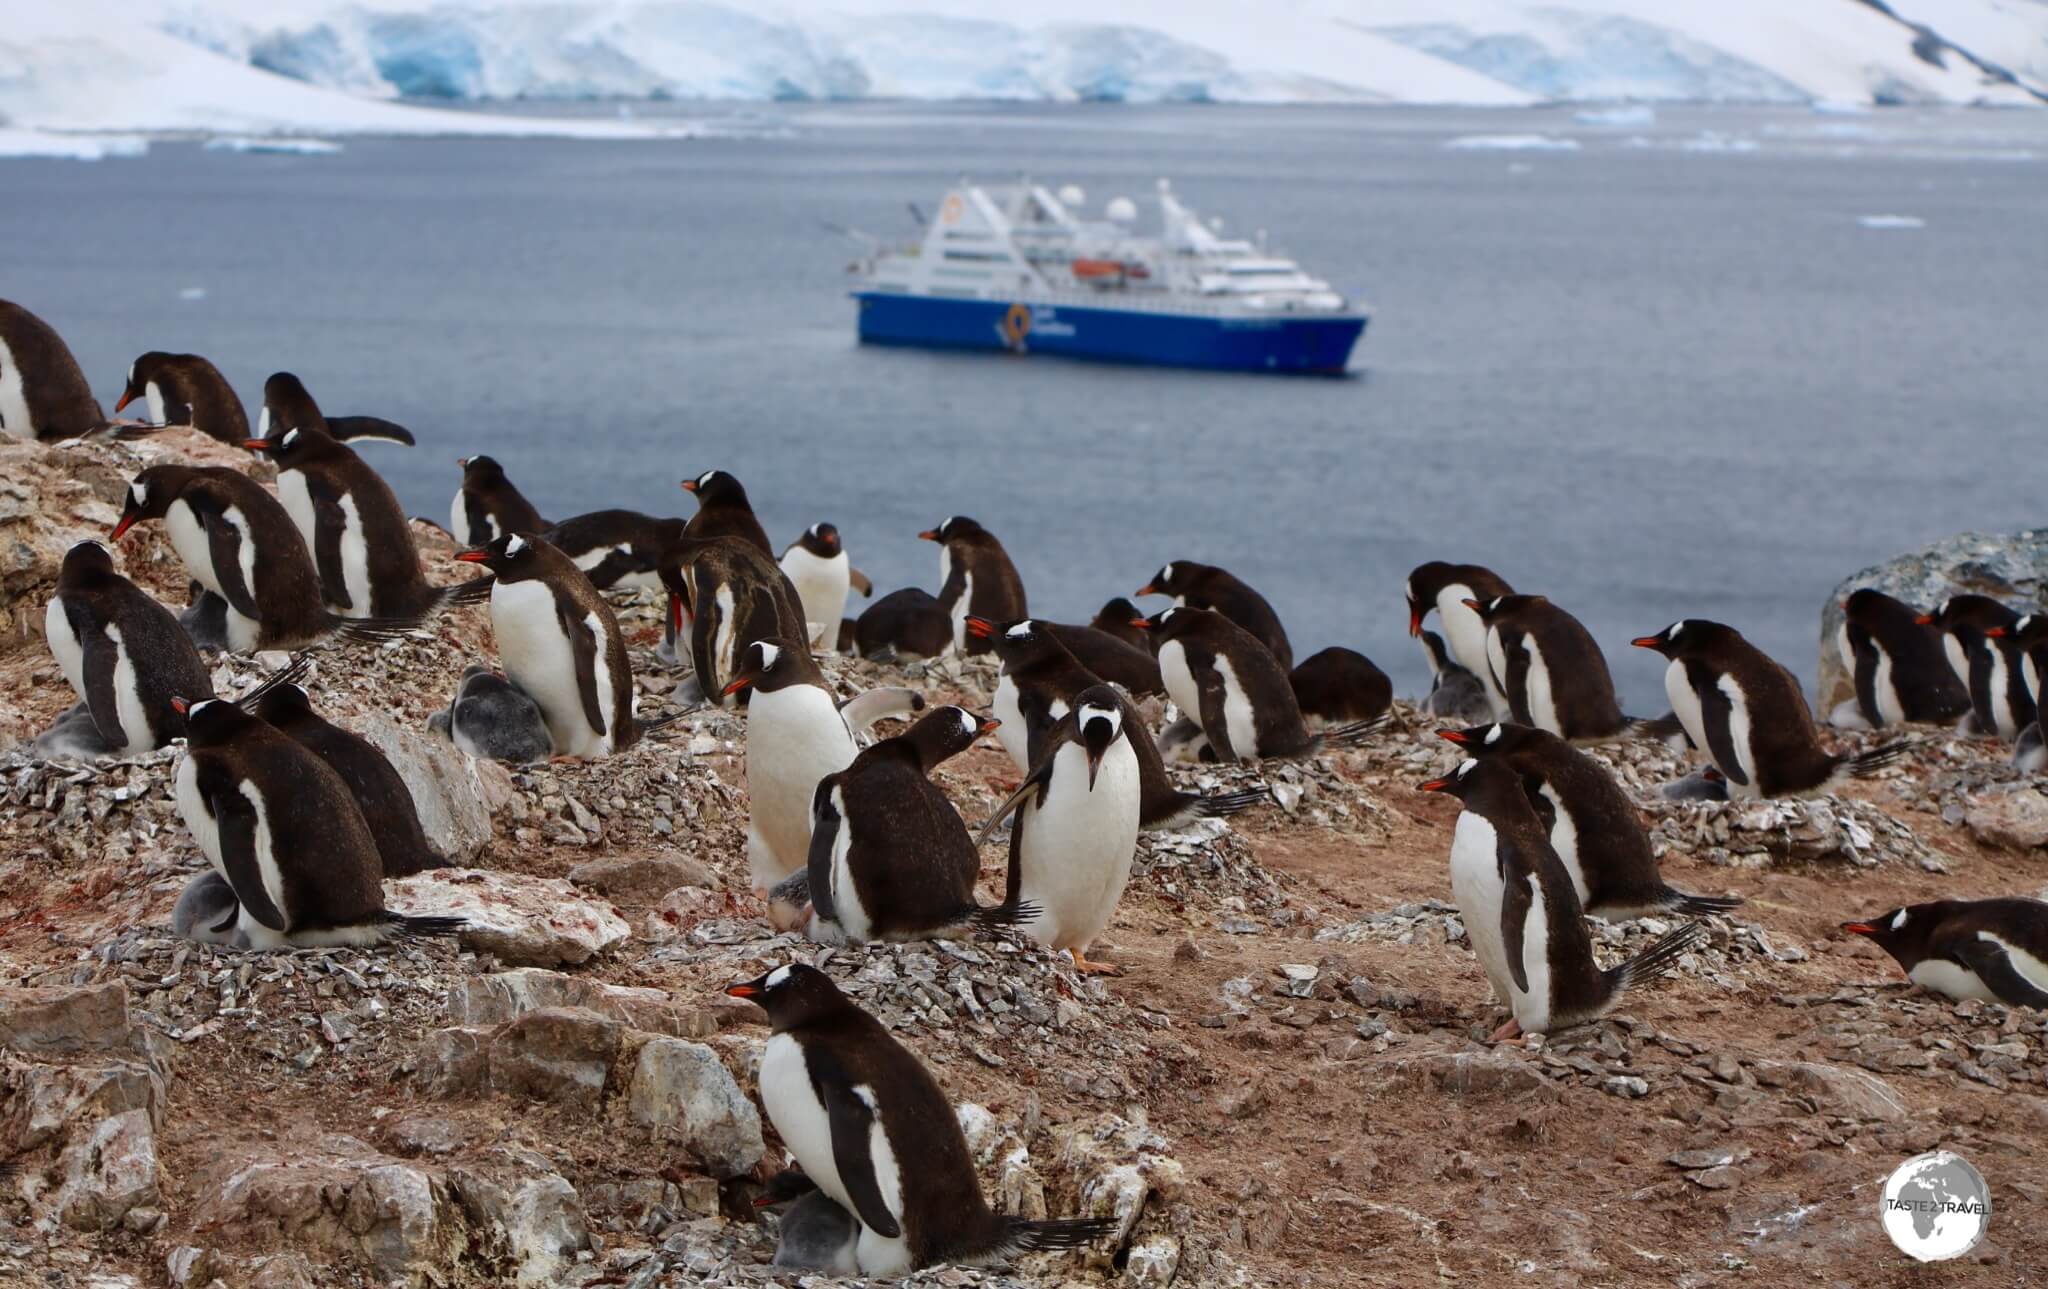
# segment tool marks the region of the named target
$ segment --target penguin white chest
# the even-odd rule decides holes
[[[1846,621],[1838,626],[1835,638],[1837,655],[1844,669],[1852,676],[1856,673],[1857,661],[1851,638],[1849,625]]]
[[[1988,686],[1994,722],[2000,737],[2010,739],[2016,735],[2020,725],[2014,703],[2011,685],[2012,677],[2007,652],[1996,644],[1987,644],[1990,666]]]
[[[1253,706],[1249,696],[1228,657],[1219,653],[1213,661],[1224,692],[1223,713],[1226,734],[1232,750],[1238,759],[1254,759],[1261,755]]]
[[[835,647],[839,623],[843,617],[850,584],[849,561],[844,551],[827,560],[798,545],[792,547],[780,562],[782,570],[796,588],[806,621],[810,628],[810,643],[831,653]]]
[[[60,597],[53,597],[46,609],[45,622],[45,638],[67,682],[80,700],[89,700],[84,675],[84,657],[83,644],[74,630]]]
[[[1872,647],[1875,657],[1875,669],[1872,686],[1878,707],[1878,715],[1885,724],[1897,724],[1905,722],[1905,713],[1902,700],[1896,686],[1893,661],[1880,642],[1873,640]]]
[[[175,773],[175,794],[180,813],[201,851],[215,870],[225,880],[227,876],[221,856],[218,827],[209,805],[199,792],[197,781],[198,768],[192,755],[188,753],[179,759]]]
[[[960,596],[948,609],[953,625],[953,646],[956,651],[964,650],[966,635],[966,620],[971,613],[974,581],[973,573],[969,571],[963,575],[963,586]]]
[[[34,438],[37,430],[31,419],[27,398],[25,380],[22,370],[4,339],[0,339],[0,430],[17,437]]]
[[[166,424],[166,406],[163,394],[157,382],[149,380],[145,387],[145,396],[150,422],[157,424]]]
[[[754,884],[768,889],[805,865],[811,828],[811,803],[819,780],[850,765],[858,750],[829,694],[814,684],[798,684],[771,691],[756,690],[749,701],[746,728],[747,751],[746,774],[752,821],[770,854],[755,856]]]
[[[830,1117],[813,1086],[803,1046],[787,1034],[772,1035],[764,1049],[758,1079],[762,1103],[787,1148],[815,1184],[859,1220],[833,1153]],[[884,1205],[900,1224],[904,1211],[901,1169],[880,1114],[874,1088],[857,1084],[850,1091],[874,1112],[869,1143],[871,1165]],[[873,1271],[863,1250],[862,1269]]]
[[[1553,1006],[1550,960],[1550,913],[1542,886],[1536,873],[1523,874],[1521,880],[1527,883],[1530,898],[1522,929],[1521,963],[1528,988],[1516,992],[1511,1003],[1513,1014],[1523,1030],[1530,1033],[1547,1033],[1551,1027]]]
[[[204,587],[216,594],[222,594],[222,580],[214,569],[212,552],[204,527],[197,514],[185,500],[179,499],[170,504],[164,518],[166,533],[174,549],[190,575]]]
[[[1967,690],[1970,686],[1971,665],[1968,652],[1959,638],[1953,632],[1943,632],[1942,637],[1944,655],[1947,659],[1952,670]]]
[[[2028,694],[2038,705],[2041,701],[2040,678],[2032,652],[2022,657],[2022,677]]]
[[[342,515],[339,548],[344,587],[353,606],[347,616],[362,617],[373,616],[374,610],[368,560],[368,540],[354,495],[350,493],[342,496],[338,505]]]
[[[558,755],[583,756],[610,750],[604,732],[592,730],[584,710],[577,659],[556,608],[553,590],[545,581],[531,580],[495,583],[491,595],[492,623],[501,663],[507,676],[531,697],[542,710]],[[609,690],[608,677],[599,676],[600,696]],[[600,639],[597,660],[601,666],[605,650]]]
[[[458,489],[451,502],[449,531],[460,545],[472,547],[485,545],[496,538],[495,526],[488,514],[484,516],[482,522],[473,529],[470,523],[466,493]]]
[[[1437,598],[1437,607],[1445,627],[1446,642],[1452,654],[1460,664],[1482,679],[1498,716],[1507,713],[1505,697],[1494,675],[1487,649],[1487,628],[1479,614],[1464,604],[1463,600],[1477,598],[1470,588],[1461,583],[1441,590]]]
[[[735,600],[729,584],[721,584],[716,591],[717,624],[712,643],[711,665],[713,670],[712,683],[704,686],[706,694],[721,693],[724,686],[734,675],[734,656],[737,639],[737,624],[735,618]],[[721,702],[726,706],[736,705],[736,698],[722,698]]]
[[[1746,693],[1733,675],[1723,673],[1715,684],[1730,706],[1727,717],[1729,737],[1738,765],[1734,767],[1722,767],[1725,773],[1731,769],[1739,769],[1746,782],[1737,783],[1733,774],[1728,775],[1730,797],[1756,797],[1762,795],[1757,780],[1757,760],[1752,742],[1753,720],[1748,706]]]
[[[1551,845],[1567,871],[1582,906],[1588,902],[1589,888],[1578,849],[1578,833],[1575,822],[1556,789],[1546,782],[1540,789],[1541,794],[1553,807],[1554,821],[1550,834]]]
[[[286,470],[280,472],[277,479],[277,490],[280,501],[301,535],[308,551],[318,551],[318,515],[312,500],[306,475],[301,470]]]
[[[1185,717],[1199,723],[1201,715],[1200,691],[1188,661],[1183,643],[1178,640],[1170,640],[1159,649],[1158,658],[1163,682],[1171,699]]]
[[[133,755],[153,750],[158,744],[150,728],[140,689],[140,680],[134,658],[127,648],[121,630],[110,621],[103,629],[114,650],[113,670],[110,682],[115,708],[114,719],[125,741],[122,752]],[[104,722],[106,714],[94,712],[96,723]]]
[[[1666,695],[1673,712],[1695,747],[1706,754],[1710,746],[1707,739],[1701,702],[1693,687],[1687,667],[1683,662],[1674,660],[1667,665],[1664,679]]]
[[[1114,741],[1104,754],[1093,789],[1088,788],[1086,749],[1074,741],[1063,744],[1055,755],[1044,806],[1034,796],[1023,806],[1020,897],[1039,905],[1041,914],[1024,929],[1049,947],[1084,951],[1111,919],[1127,883],[1138,832],[1140,800],[1138,762],[1127,736]]]
[[[1946,959],[1928,958],[1915,965],[1908,974],[1910,979],[1923,988],[1959,1001],[1973,999],[1990,1002],[2000,1001],[1995,994],[1973,970]]]
[[[1520,645],[1528,657],[1528,665],[1524,680],[1524,703],[1534,725],[1560,737],[1565,737],[1565,732],[1556,701],[1553,683],[1545,659],[1535,638],[1524,634]]]
[[[1450,859],[1450,872],[1453,895],[1476,955],[1500,1003],[1512,1007],[1516,997],[1502,930],[1504,892],[1498,855],[1499,837],[1489,820],[1468,809],[1460,814],[1455,828]]]

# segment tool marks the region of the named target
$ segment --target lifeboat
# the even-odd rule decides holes
[[[1076,279],[1082,281],[1099,282],[1107,280],[1144,279],[1150,276],[1149,267],[1141,262],[1094,258],[1077,258],[1071,262],[1070,270]]]

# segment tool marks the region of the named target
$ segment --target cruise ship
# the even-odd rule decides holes
[[[1166,180],[1157,185],[1158,233],[1137,232],[1138,210],[1130,198],[1113,198],[1093,220],[1081,214],[1085,195],[1071,185],[1056,193],[1034,182],[988,187],[964,182],[946,193],[917,244],[897,250],[877,250],[857,264],[858,335],[863,343],[984,350],[1230,371],[1342,374],[1368,322],[1368,313],[1288,258],[1266,251],[1263,241],[1227,238],[1178,199]]]

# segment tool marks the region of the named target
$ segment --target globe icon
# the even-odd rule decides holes
[[[1947,1151],[1934,1151],[1911,1158],[1897,1168],[1887,1180],[1881,1196],[1881,1220],[1888,1235],[1900,1250],[1923,1263],[1959,1258],[1977,1246],[1987,1229],[1991,1211],[1988,1188],[1980,1173],[1962,1157]]]

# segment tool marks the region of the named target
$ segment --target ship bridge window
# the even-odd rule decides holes
[[[1010,258],[1008,254],[998,251],[977,251],[950,249],[943,251],[943,258],[949,261],[982,262],[1007,262]]]

